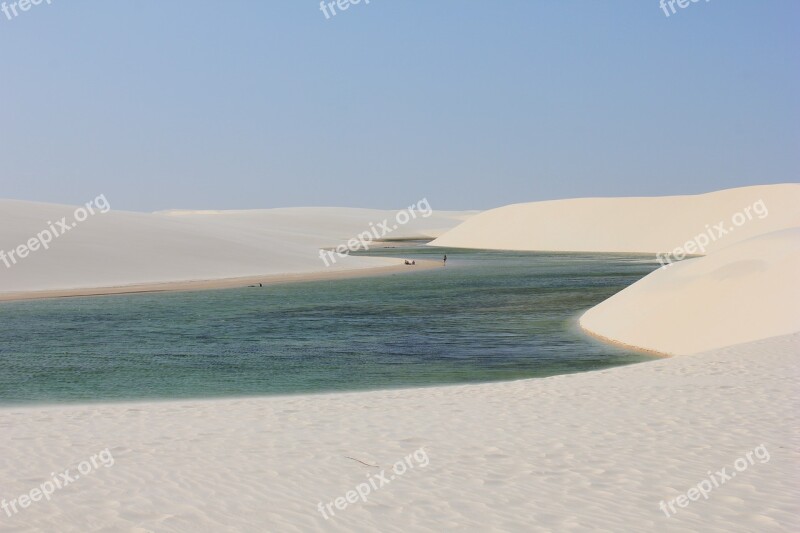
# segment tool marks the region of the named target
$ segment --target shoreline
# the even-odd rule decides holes
[[[86,409],[96,407],[111,407],[130,408],[155,406],[178,407],[188,404],[234,404],[244,402],[277,401],[305,399],[314,400],[324,399],[335,400],[340,397],[357,395],[404,394],[412,394],[416,391],[430,391],[434,389],[443,390],[478,387],[489,387],[507,384],[522,384],[574,375],[598,373],[655,362],[664,359],[670,359],[674,356],[664,356],[642,361],[586,370],[581,370],[538,376],[520,377],[487,381],[444,383],[434,383],[419,385],[404,385],[393,387],[268,393],[261,393],[237,395],[167,397],[115,398],[103,398],[96,400],[53,400],[12,403],[0,403],[0,413],[11,411],[49,409]]]
[[[261,283],[265,286],[289,283],[375,277],[410,271],[409,265],[399,264],[388,266],[379,266],[355,269],[288,274],[270,274],[262,276],[252,276],[206,280],[191,280],[167,282],[141,283],[121,286],[62,289],[0,293],[0,302],[22,301],[79,297],[105,296],[167,292],[185,292],[239,288],[246,288],[252,285]],[[418,260],[414,270],[432,270],[440,266],[439,261],[427,260]]]
[[[601,342],[627,350],[637,352],[646,355],[663,359],[675,357],[675,354],[649,349],[621,342],[599,334],[592,331],[583,326],[579,318],[578,323],[579,329],[585,334],[590,337]]]

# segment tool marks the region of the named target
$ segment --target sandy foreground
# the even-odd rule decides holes
[[[663,359],[609,370],[493,384],[339,394],[265,398],[0,409],[0,475],[3,499],[17,498],[69,468],[76,474],[80,463],[108,448],[110,455],[88,474],[10,516],[0,515],[2,531],[433,531],[799,531],[800,451],[797,356],[800,351],[800,335],[790,335],[691,356]],[[339,510],[332,502],[372,480],[377,488]],[[701,484],[708,498],[692,491],[669,518],[660,507]],[[325,520],[317,505],[332,504],[335,515]],[[392,468],[397,461],[405,462],[405,472],[398,476]]]

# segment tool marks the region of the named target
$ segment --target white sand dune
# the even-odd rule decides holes
[[[687,248],[686,241],[709,243],[704,249],[708,256],[670,263],[585,313],[579,322],[588,331],[607,340],[665,354],[688,354],[800,331],[800,197],[800,183],[731,189],[702,195],[653,198],[593,198],[513,205],[480,213],[430,243],[434,245],[492,249],[629,252],[669,252],[678,247]]]
[[[81,533],[105,531],[157,532],[456,531],[482,532],[615,531],[791,532],[800,530],[800,477],[796,476],[800,454],[797,357],[800,352],[800,336],[795,334],[686,357],[663,359],[609,370],[493,384],[358,393],[265,398],[0,409],[0,498],[13,499],[108,447],[115,464],[92,473],[10,517],[0,513],[0,530],[14,532],[52,531]],[[326,521],[316,507],[349,492],[385,467],[388,483]],[[669,519],[660,508],[724,468],[735,476],[684,508],[673,502],[677,513]],[[391,481],[391,465],[422,447],[428,459]],[[739,473],[733,465],[750,451],[753,462]],[[751,452],[763,444],[767,453],[758,458]],[[380,466],[373,469],[346,456]]]
[[[407,223],[392,229],[397,211],[337,208],[290,208],[242,211],[198,212],[175,211],[149,214],[112,211],[91,216],[53,241],[47,250],[40,248],[9,268],[0,262],[0,293],[154,284],[195,280],[210,280],[371,268],[398,264],[393,259],[345,257],[327,267],[319,256],[319,248],[337,247],[388,218],[392,231],[385,237],[394,238],[433,237],[461,222],[472,213],[462,212],[434,212],[425,218],[421,212]],[[11,251],[63,217],[73,221],[74,206],[3,200],[0,204],[0,250]]]
[[[588,311],[580,319],[581,326],[593,333],[625,344],[674,355],[690,354],[711,349],[800,331],[800,227],[761,235],[701,257],[675,263],[659,269]]]
[[[461,248],[520,250],[610,252],[669,252],[700,235],[712,231],[706,251],[712,251],[763,233],[800,226],[800,184],[782,184],[778,185],[745,187],[691,196],[628,198],[587,198],[515,204],[482,212],[436,239],[431,245]],[[740,212],[745,221],[737,227],[732,219]],[[720,236],[715,227],[720,223],[725,223],[721,229],[728,232]]]

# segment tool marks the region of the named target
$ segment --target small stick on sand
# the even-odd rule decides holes
[[[347,458],[358,462],[370,467],[379,468],[379,466],[377,465],[372,465],[364,462],[358,459],[353,458],[348,456],[344,456]]]

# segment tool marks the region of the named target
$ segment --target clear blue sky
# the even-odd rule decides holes
[[[103,193],[115,208],[146,211],[169,208],[256,208],[317,205],[400,208],[425,196],[436,209],[486,208],[517,202],[580,196],[653,195],[695,193],[744,185],[800,181],[800,3],[796,0],[716,0],[695,2],[667,18],[656,0],[519,0],[503,2],[376,0],[354,6],[327,21],[314,0],[254,1],[123,1],[51,0],[9,19],[0,12],[0,197],[81,204]]]

